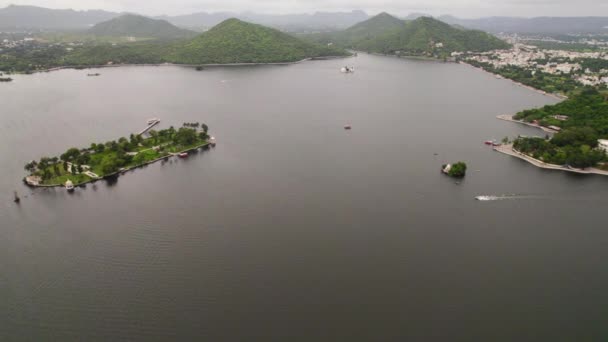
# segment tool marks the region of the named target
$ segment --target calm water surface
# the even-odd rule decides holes
[[[607,217],[608,178],[546,171],[489,150],[482,141],[520,134],[539,135],[540,131],[496,120],[495,116],[556,102],[549,98],[466,66],[362,55],[353,60],[317,61],[288,66],[207,69],[203,73],[180,67],[130,67],[100,70],[101,77],[85,77],[89,71],[67,71],[16,77],[14,82],[0,87],[0,340],[135,340],[282,341],[483,340],[600,340],[608,338],[608,240]],[[70,147],[116,139],[142,129],[149,117],[161,117],[162,127],[195,121],[206,122],[219,141],[218,148],[163,165],[157,164],[121,176],[116,184],[99,183],[69,195],[63,190],[29,190],[21,184],[24,162],[45,155],[58,155]],[[460,185],[438,173],[441,164],[460,160],[467,161],[471,172]],[[476,195],[509,195],[500,201],[474,201]],[[345,76],[337,71],[346,63],[356,66],[357,73]],[[20,206],[11,202],[13,189],[24,196]],[[352,123],[353,131],[342,130],[345,123]]]

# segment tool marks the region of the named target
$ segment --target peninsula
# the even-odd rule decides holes
[[[117,140],[103,143],[93,143],[87,148],[71,148],[58,157],[43,157],[38,161],[32,161],[26,164],[24,168],[30,173],[23,181],[28,185],[34,187],[58,187],[70,182],[77,186],[96,181],[100,179],[117,175],[123,172],[162,160],[166,160],[172,156],[187,157],[189,152],[215,144],[214,138],[208,135],[208,128],[207,124],[191,123],[184,123],[183,127],[176,129],[172,126],[167,129],[157,131],[153,130],[148,130],[148,137],[144,138],[141,134],[131,134],[129,138],[123,137]]]
[[[548,133],[555,133],[552,137],[548,135],[544,137],[519,137],[511,144],[495,148],[496,151],[523,159],[539,167],[581,173],[591,173],[608,175],[608,95],[593,88],[585,88],[561,103],[536,109],[525,110],[513,116],[513,120],[542,129]]]

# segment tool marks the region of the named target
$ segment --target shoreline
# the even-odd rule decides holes
[[[283,66],[299,64],[304,62],[318,60],[329,60],[353,57],[352,56],[335,56],[315,57],[311,57],[296,61],[290,62],[277,62],[255,63],[220,63],[198,64],[188,64],[166,63],[151,63],[129,64],[111,64],[79,66],[75,65],[71,66],[62,66],[45,69],[36,70],[29,73],[11,73],[14,75],[28,75],[40,73],[46,73],[63,70],[76,70],[99,69],[108,68],[131,67],[184,67],[188,68],[205,67],[230,67],[253,66],[263,66],[267,65],[272,66]]]
[[[163,160],[171,158],[180,154],[181,153],[185,153],[197,150],[201,148],[205,148],[209,146],[213,146],[209,141],[204,143],[188,149],[170,154],[147,162],[142,164],[132,166],[101,177],[76,184],[74,184],[74,187],[79,187],[84,186],[88,184],[95,183],[98,181],[114,177],[117,177],[126,172],[130,171],[149,165],[156,163]],[[24,177],[23,181],[26,186],[32,188],[53,188],[64,187],[64,184],[46,184],[48,185],[40,184],[36,185],[27,183],[25,179],[28,177]]]
[[[458,63],[467,65],[473,68],[494,76],[498,76],[503,79],[510,81],[517,85],[528,89],[546,96],[552,97],[559,100],[564,100],[568,98],[567,96],[553,93],[549,93],[543,90],[532,87],[524,84],[518,81],[503,76],[499,74],[490,72],[486,70],[481,67],[476,66],[466,62],[467,61],[461,61]]]
[[[570,168],[563,166],[553,164],[549,164],[542,161],[529,156],[514,149],[512,144],[507,144],[509,145],[504,145],[493,147],[493,150],[525,161],[539,168],[551,170],[563,171],[568,172],[588,175],[593,174],[597,175],[608,176],[608,171],[603,170],[595,168],[581,169]]]
[[[543,126],[514,119],[514,115],[498,115],[496,118],[500,120],[521,124],[531,127],[539,129],[547,133],[554,134],[558,133],[560,132]]]

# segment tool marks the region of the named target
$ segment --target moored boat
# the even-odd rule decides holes
[[[68,192],[73,192],[75,188],[73,182],[71,180],[67,180],[65,184],[65,187]]]
[[[183,152],[177,155],[181,158],[186,158],[190,155],[186,152]]]
[[[209,140],[209,142],[211,146],[215,147],[216,143],[216,141],[215,137],[211,136]]]

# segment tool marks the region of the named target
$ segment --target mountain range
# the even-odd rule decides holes
[[[384,54],[398,54],[446,57],[449,53],[457,51],[486,51],[507,48],[509,45],[503,41],[483,31],[464,29],[450,25],[430,17],[419,17],[413,20],[403,20],[386,13],[382,13],[372,18],[345,30],[331,33],[311,35],[307,38],[319,43],[332,44],[346,48]]]
[[[181,39],[170,41],[156,40],[125,44],[98,44],[79,48],[61,58],[61,64],[72,66],[104,65],[109,63],[116,64],[157,64],[164,63],[187,64],[215,64],[295,62],[306,58],[349,55],[346,51],[309,42],[272,28],[245,22],[235,18],[226,20],[209,30],[190,39]]]
[[[369,19],[369,15],[362,11],[352,11],[350,12],[319,12],[312,14],[267,15],[250,12],[238,13],[229,12],[211,13],[201,12],[192,14],[175,16],[160,16],[155,18],[168,21],[174,25],[187,28],[208,29],[229,18],[238,18],[242,20],[276,28],[286,31],[322,31],[341,30]],[[566,34],[571,33],[603,33],[608,34],[608,17],[540,17],[530,18],[508,17],[490,17],[474,19],[465,19],[445,15],[436,18],[449,24],[496,33]],[[81,30],[87,29],[101,22],[126,14],[99,10],[82,11],[51,9],[32,6],[11,5],[0,9],[0,29]],[[413,20],[426,15],[422,13],[413,13],[401,19]]]

